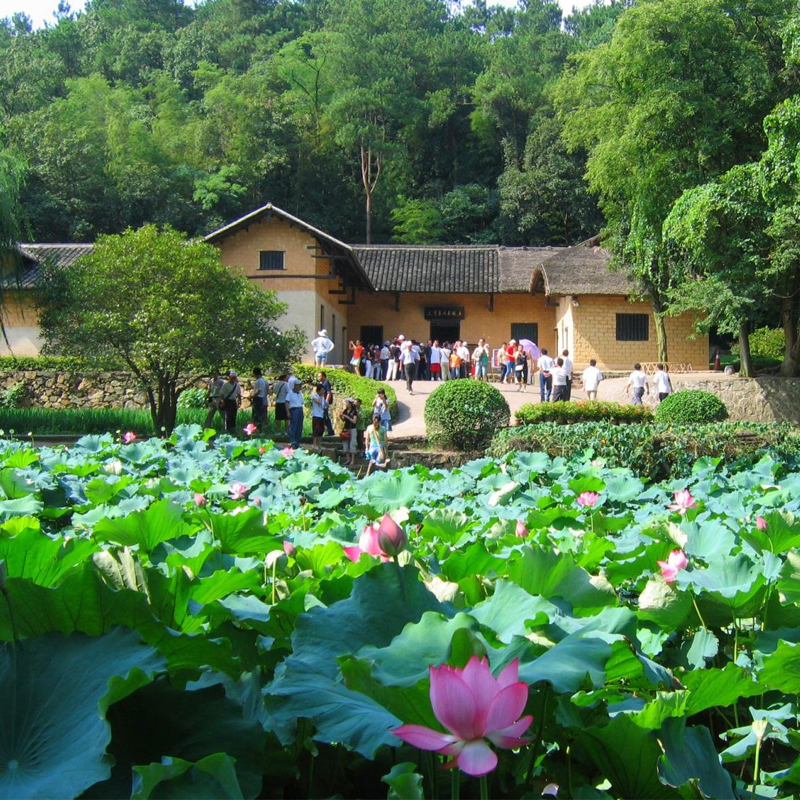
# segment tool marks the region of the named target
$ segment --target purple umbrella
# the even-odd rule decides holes
[[[527,339],[523,339],[518,342],[523,348],[524,352],[532,359],[535,360],[539,358],[541,354],[540,348],[532,341]]]

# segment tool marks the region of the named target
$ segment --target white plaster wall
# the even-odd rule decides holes
[[[0,335],[0,355],[12,355],[20,357],[30,357],[39,355],[43,342],[40,329],[36,324],[29,326],[6,326],[5,332],[9,343]]]
[[[289,329],[296,326],[307,335],[307,347],[303,357],[303,363],[314,363],[310,345],[311,340],[315,338],[320,327],[320,306],[324,307],[324,325],[335,344],[334,351],[328,357],[328,364],[343,364],[347,362],[346,353],[347,341],[343,342],[342,327],[347,325],[346,313],[342,307],[323,298],[313,290],[299,290],[295,291],[277,291],[277,298],[288,305],[287,311],[277,322],[282,329]],[[334,338],[332,328],[335,314],[336,333]]]

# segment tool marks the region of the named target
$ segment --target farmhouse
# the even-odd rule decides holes
[[[269,203],[209,234],[205,240],[220,248],[222,262],[268,290],[273,290],[289,306],[283,322],[286,327],[298,326],[311,339],[324,327],[336,346],[328,363],[347,363],[349,340],[377,343],[401,334],[413,339],[465,340],[472,344],[482,337],[495,347],[508,340],[528,338],[553,353],[568,347],[579,367],[593,357],[605,369],[628,369],[633,362],[657,360],[655,325],[651,303],[633,299],[635,290],[624,273],[608,271],[609,254],[595,238],[570,248],[509,248],[492,245],[446,246],[350,245]],[[35,286],[39,263],[47,258],[68,265],[92,245],[21,245],[26,268],[19,288],[8,307],[5,320],[12,352],[17,355],[35,355],[41,346],[28,289]],[[671,362],[705,369],[708,362],[708,337],[691,338],[693,318],[688,314],[666,320]]]

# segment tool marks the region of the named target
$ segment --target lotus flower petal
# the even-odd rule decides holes
[[[519,538],[525,538],[530,534],[529,530],[525,524],[521,520],[517,520],[515,528],[515,535]]]
[[[407,724],[391,730],[391,732],[409,744],[423,750],[434,751],[440,751],[445,747],[452,744],[457,741],[455,736],[437,731],[424,726],[412,724]]]
[[[768,527],[768,523],[766,519],[761,516],[756,516],[756,526],[759,531],[766,531]]]
[[[345,556],[352,562],[358,562],[363,551],[357,546],[353,546],[349,547],[345,547],[343,548]]]
[[[511,684],[519,682],[519,659],[514,659],[503,669],[497,679],[498,689],[502,689]]]
[[[504,749],[513,749],[527,744],[530,741],[519,737],[528,729],[533,720],[532,715],[526,715],[511,725],[503,729],[492,731],[487,734],[487,738],[497,746]]]
[[[498,761],[498,757],[482,739],[467,741],[460,753],[456,756],[455,760],[459,768],[465,773],[476,777],[487,774],[496,768]]]
[[[493,701],[498,692],[497,682],[491,672],[486,657],[480,659],[474,654],[461,673],[461,679],[470,689],[474,698],[476,736],[482,736],[486,727],[486,722]]]
[[[430,697],[436,718],[448,729],[460,739],[469,740],[481,736],[480,721],[477,717],[475,695],[454,668],[444,665],[438,668],[430,668]]]
[[[378,531],[371,525],[365,526],[359,539],[359,547],[365,552],[376,557],[380,557],[382,552],[378,542]]]
[[[484,733],[488,733],[506,728],[517,721],[525,707],[528,696],[528,687],[526,683],[518,682],[504,688],[493,698],[485,726]]]
[[[407,538],[405,532],[395,521],[391,516],[385,513],[379,524],[377,531],[377,541],[382,553],[388,556],[396,556],[405,549],[407,542]]]

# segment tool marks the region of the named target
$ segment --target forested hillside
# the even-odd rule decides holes
[[[479,3],[462,7],[434,0],[208,0],[193,10],[178,0],[91,0],[84,13],[74,14],[64,4],[50,26],[36,32],[21,14],[0,24],[0,142],[27,165],[22,200],[31,239],[42,241],[91,241],[98,235],[153,221],[201,234],[269,200],[350,241],[437,242],[572,243],[597,232],[603,222],[584,182],[585,152],[567,152],[553,107],[552,89],[571,55],[607,41],[625,3],[595,7],[564,20],[556,2],[530,0],[514,11]]]

